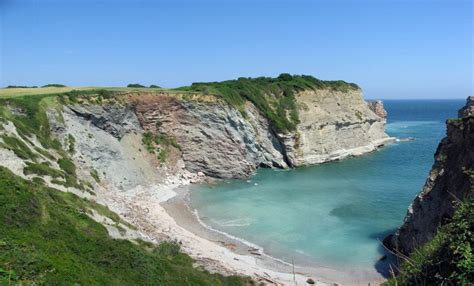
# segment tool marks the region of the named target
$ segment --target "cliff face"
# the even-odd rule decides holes
[[[252,103],[248,102],[244,105],[245,116],[237,109],[221,102],[203,102],[184,100],[165,95],[150,97],[142,97],[135,102],[135,111],[144,129],[165,134],[174,137],[181,147],[182,157],[188,170],[194,172],[202,172],[207,175],[222,178],[240,178],[250,175],[260,166],[282,168],[319,163],[342,158],[352,155],[358,155],[371,151],[390,140],[384,132],[384,120],[371,111],[363,100],[360,90],[347,92],[324,90],[301,91],[295,96],[300,121],[296,131],[284,134],[276,132],[270,123]]]
[[[455,208],[454,201],[474,197],[474,118],[472,113],[461,118],[447,121],[447,135],[440,143],[435,154],[435,162],[422,190],[410,206],[403,224],[393,236],[388,236],[384,243],[391,248],[398,250],[405,254],[409,254],[417,247],[432,239],[440,225],[453,215]],[[467,108],[473,102],[468,99]]]
[[[66,147],[70,136],[75,138],[76,146],[75,159],[105,174],[114,185],[123,188],[149,181],[151,176],[146,170],[155,167],[162,173],[164,179],[169,174],[183,171],[220,178],[242,178],[250,175],[259,167],[285,168],[320,163],[363,154],[372,151],[391,140],[384,132],[385,114],[381,102],[372,110],[362,97],[362,92],[357,85],[340,81],[322,81],[310,76],[294,76],[283,74],[276,78],[243,78],[222,82],[200,83],[174,90],[160,90],[134,89],[122,91],[114,89],[76,90],[49,97],[42,106],[51,105],[46,115],[53,135]],[[145,150],[152,159],[151,166],[142,164]],[[120,169],[120,166],[138,166],[132,169]],[[132,174],[133,180],[127,181],[127,174]]]
[[[387,113],[385,109],[384,110],[384,105],[383,101],[379,100],[371,100],[373,101],[368,101],[367,104],[369,108],[370,109],[381,118],[386,119],[387,117]]]
[[[293,146],[289,146],[294,154],[292,163],[297,166],[313,164],[339,159],[353,155],[360,155],[374,150],[379,146],[391,140],[384,132],[384,120],[368,108],[360,90],[344,92],[325,90],[300,92],[296,97],[298,107],[300,122],[297,127]]]
[[[287,167],[282,146],[276,135],[269,126],[268,120],[261,115],[251,103],[246,104],[246,109],[247,118],[244,118],[240,112],[231,106],[217,102],[204,102],[180,100],[174,97],[163,95],[137,101],[135,107],[136,113],[144,129],[148,131],[163,133],[176,138],[177,143],[181,146],[182,158],[185,163],[186,169],[192,172],[202,172],[209,176],[223,178],[241,178],[252,174],[258,166],[285,168]]]

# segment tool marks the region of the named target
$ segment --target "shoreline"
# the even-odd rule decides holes
[[[308,285],[307,280],[312,278],[316,285],[324,286],[333,285],[378,285],[386,280],[383,276],[374,269],[338,269],[325,266],[320,263],[303,263],[293,265],[263,251],[263,248],[252,243],[218,230],[213,229],[202,222],[188,204],[188,196],[191,184],[202,182],[204,178],[197,179],[190,173],[180,173],[168,177],[161,183],[145,186],[140,185],[127,190],[119,189],[112,184],[102,184],[101,191],[97,192],[97,201],[107,206],[136,228],[136,232],[145,240],[155,243],[166,241],[175,241],[179,243],[183,252],[189,255],[195,260],[195,264],[211,272],[216,272],[227,275],[249,276],[258,283],[262,283],[266,285]],[[386,144],[381,144],[376,148],[365,153],[371,153]],[[126,234],[122,239],[136,239]],[[384,143],[389,143],[390,138]],[[352,154],[356,156],[363,154]]]
[[[165,210],[175,221],[179,226],[191,232],[199,237],[226,249],[230,251],[231,255],[244,256],[248,257],[254,260],[256,265],[260,267],[264,271],[270,271],[277,272],[292,276],[293,266],[296,275],[301,275],[304,279],[297,279],[298,285],[307,285],[306,280],[310,278],[317,282],[317,285],[365,285],[369,283],[376,286],[386,280],[380,274],[374,275],[377,271],[369,271],[362,269],[338,269],[328,266],[317,265],[314,261],[310,262],[309,266],[293,265],[268,253],[261,247],[255,244],[233,236],[222,231],[214,229],[203,223],[197,215],[190,207],[188,203],[190,190],[188,186],[182,186],[174,189],[175,196],[161,203],[161,205]],[[295,285],[292,280],[283,282],[283,285]]]

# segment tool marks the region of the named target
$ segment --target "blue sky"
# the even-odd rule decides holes
[[[13,85],[42,85],[48,83],[62,83],[73,86],[123,86],[129,83],[155,84],[165,87],[177,87],[199,81],[215,81],[247,76],[275,76],[283,72],[312,75],[321,79],[341,79],[359,84],[363,89],[367,98],[463,98],[473,94],[473,5],[471,1],[385,1],[381,0],[335,1],[275,1],[267,0],[245,1],[229,0],[215,1],[97,1],[0,0],[0,69],[0,86]]]

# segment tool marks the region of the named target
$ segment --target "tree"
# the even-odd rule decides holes
[[[135,84],[128,84],[127,87],[130,88],[145,88],[145,86],[137,83],[133,83]]]

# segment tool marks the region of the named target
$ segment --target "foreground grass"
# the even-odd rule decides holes
[[[136,244],[125,240],[116,240],[109,237],[105,228],[90,218],[83,199],[69,193],[63,193],[44,186],[40,183],[34,184],[14,175],[4,167],[0,167],[0,233],[0,285],[19,284],[79,285],[246,285],[252,282],[239,277],[226,277],[216,274],[211,274],[192,267],[193,259],[179,251],[179,245],[172,243],[164,243],[157,247],[143,243]]]
[[[384,285],[388,286],[407,285],[474,285],[474,257],[473,253],[474,231],[474,201],[468,199],[459,205],[452,219],[448,224],[441,226],[434,238],[416,250],[404,261],[400,267],[400,271],[397,276],[389,280]]]

